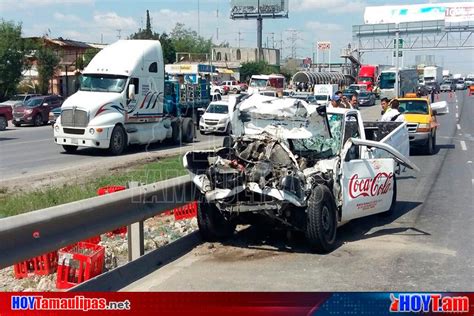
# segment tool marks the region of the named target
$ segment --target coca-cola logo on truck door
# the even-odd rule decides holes
[[[349,196],[354,199],[360,197],[377,196],[385,194],[391,190],[393,179],[393,173],[388,174],[384,172],[380,172],[373,178],[365,178],[359,179],[359,175],[355,174],[350,178],[349,183]]]

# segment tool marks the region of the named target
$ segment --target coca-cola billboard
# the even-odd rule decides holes
[[[361,197],[376,196],[383,195],[387,193],[391,190],[393,183],[393,173],[380,172],[372,178],[359,178],[359,174],[354,174],[349,181],[349,196],[354,199]]]

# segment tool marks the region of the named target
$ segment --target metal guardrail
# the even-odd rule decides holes
[[[188,175],[171,179],[102,196],[79,201],[5,218],[0,220],[0,269],[7,267],[27,259],[37,256],[126,225],[130,225],[183,205],[195,200],[195,189]]]

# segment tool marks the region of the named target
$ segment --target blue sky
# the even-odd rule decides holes
[[[117,40],[119,30],[123,39],[144,25],[146,8],[150,10],[153,29],[158,32],[170,31],[177,21],[185,24],[197,31],[198,25],[197,13],[199,1],[200,34],[206,37],[211,37],[217,43],[217,27],[219,31],[219,42],[226,41],[237,47],[240,31],[240,43],[241,47],[256,46],[256,20],[234,21],[229,18],[230,7],[229,0],[71,0],[0,0],[0,18],[22,23],[25,36],[40,36],[47,33],[52,37],[60,37],[84,41],[109,43]],[[388,1],[360,0],[349,1],[345,0],[290,0],[290,19],[264,20],[264,31],[263,40],[265,45],[268,37],[268,46],[273,47],[272,38],[276,41],[275,46],[280,47],[280,40],[283,40],[283,55],[289,55],[289,39],[291,33],[287,30],[297,30],[299,39],[296,44],[298,57],[311,57],[313,53],[312,48],[316,41],[330,40],[333,45],[332,61],[337,61],[340,48],[352,41],[351,32],[352,25],[363,24],[363,11],[366,6],[425,3],[434,1],[392,0]],[[474,72],[474,51],[456,52],[456,58],[452,58],[454,51],[442,51],[436,54],[437,61],[453,71]],[[365,62],[384,63],[392,61],[388,54],[380,53],[367,54]],[[416,55],[434,53],[430,52],[412,52],[405,55],[406,63],[413,63]]]

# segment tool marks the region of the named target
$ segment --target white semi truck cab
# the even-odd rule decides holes
[[[54,126],[54,140],[58,145],[62,145],[66,152],[75,152],[78,147],[88,147],[106,149],[113,155],[121,154],[128,144],[147,144],[164,140],[170,138],[175,142],[179,142],[182,134],[183,141],[192,141],[194,134],[194,126],[191,118],[183,118],[168,113],[176,113],[176,111],[164,111],[164,93],[165,81],[162,49],[159,41],[147,40],[121,40],[105,48],[96,55],[85,69],[81,77],[79,90],[64,102],[61,109],[61,114]]]

